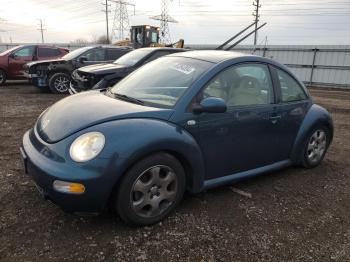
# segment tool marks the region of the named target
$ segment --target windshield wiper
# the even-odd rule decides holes
[[[118,98],[122,100],[130,102],[141,105],[144,105],[144,101],[138,99],[122,94],[117,93],[113,93],[114,97]]]

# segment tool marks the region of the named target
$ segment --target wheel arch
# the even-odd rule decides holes
[[[330,138],[328,142],[328,147],[332,141],[333,137],[333,122],[329,112],[324,108],[316,104],[313,104],[308,111],[300,127],[293,146],[291,154],[291,159],[294,164],[299,164],[300,160],[300,152],[302,152],[304,145],[309,134],[312,129],[319,125],[323,125],[329,130]]]
[[[118,185],[119,180],[123,178],[123,177],[134,164],[151,155],[159,153],[164,153],[168,154],[172,156],[179,161],[183,168],[185,172],[186,178],[186,189],[191,192],[198,192],[202,190],[204,183],[204,168],[203,163],[200,158],[201,158],[201,153],[197,159],[191,159],[186,153],[171,146],[163,147],[153,145],[151,149],[142,148],[138,153],[134,154],[127,159],[123,165],[123,167],[121,170],[121,175],[116,179],[115,184]]]
[[[7,74],[7,68],[6,68],[2,66],[0,66],[0,70],[2,70],[5,74],[6,76]]]
[[[71,79],[71,74],[69,70],[61,68],[59,68],[52,70],[48,71],[47,76],[48,79],[52,77],[54,75],[58,73],[62,73],[67,74]]]
[[[105,123],[105,127],[115,131],[112,136],[107,135],[106,140],[112,141],[112,143],[107,151],[105,157],[115,156],[110,159],[117,164],[111,163],[114,171],[118,173],[113,179],[113,186],[111,187],[110,198],[118,189],[119,183],[124,176],[133,165],[142,159],[150,155],[163,152],[171,155],[177,159],[183,167],[186,175],[186,189],[194,193],[203,190],[205,172],[204,163],[201,150],[192,135],[180,127],[168,122],[162,120],[150,119],[127,119],[114,121],[110,124]],[[124,141],[119,143],[118,138],[126,134],[132,136],[132,142]],[[139,128],[142,124],[142,133]],[[137,136],[132,135],[137,133]]]

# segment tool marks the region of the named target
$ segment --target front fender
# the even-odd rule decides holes
[[[188,189],[192,192],[198,192],[203,188],[205,171],[202,154],[199,146],[191,134],[182,128],[172,123],[163,120],[153,119],[127,119],[108,122],[98,125],[98,131],[103,132],[106,138],[106,145],[100,157],[105,158],[109,158],[117,163],[111,163],[111,166],[114,166],[117,173],[114,181],[116,184],[123,174],[137,161],[155,152],[165,151],[173,154],[183,165],[186,171],[188,180]]]
[[[314,103],[310,108],[305,116],[303,121],[300,127],[294,143],[291,155],[291,159],[295,164],[299,164],[300,160],[300,152],[302,152],[307,138],[310,132],[315,126],[320,125],[324,125],[329,129],[330,135],[329,145],[333,138],[333,122],[329,112],[324,108]]]

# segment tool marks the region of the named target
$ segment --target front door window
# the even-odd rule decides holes
[[[269,71],[266,65],[258,64],[245,64],[229,68],[217,75],[206,87],[203,94],[204,97],[212,96],[222,98],[226,103],[228,107],[242,106],[261,105],[273,103],[273,90],[272,83]]]
[[[34,46],[29,46],[31,47],[25,47],[21,49],[16,51],[14,54],[15,57],[32,57],[34,54]]]

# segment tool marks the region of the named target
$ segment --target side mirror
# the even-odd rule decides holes
[[[227,107],[225,102],[223,99],[215,97],[209,97],[202,100],[199,105],[194,107],[193,110],[194,113],[223,113],[227,111]]]
[[[87,60],[88,62],[88,58],[84,56],[80,56],[82,57],[79,57],[78,62],[82,64],[86,62]]]

